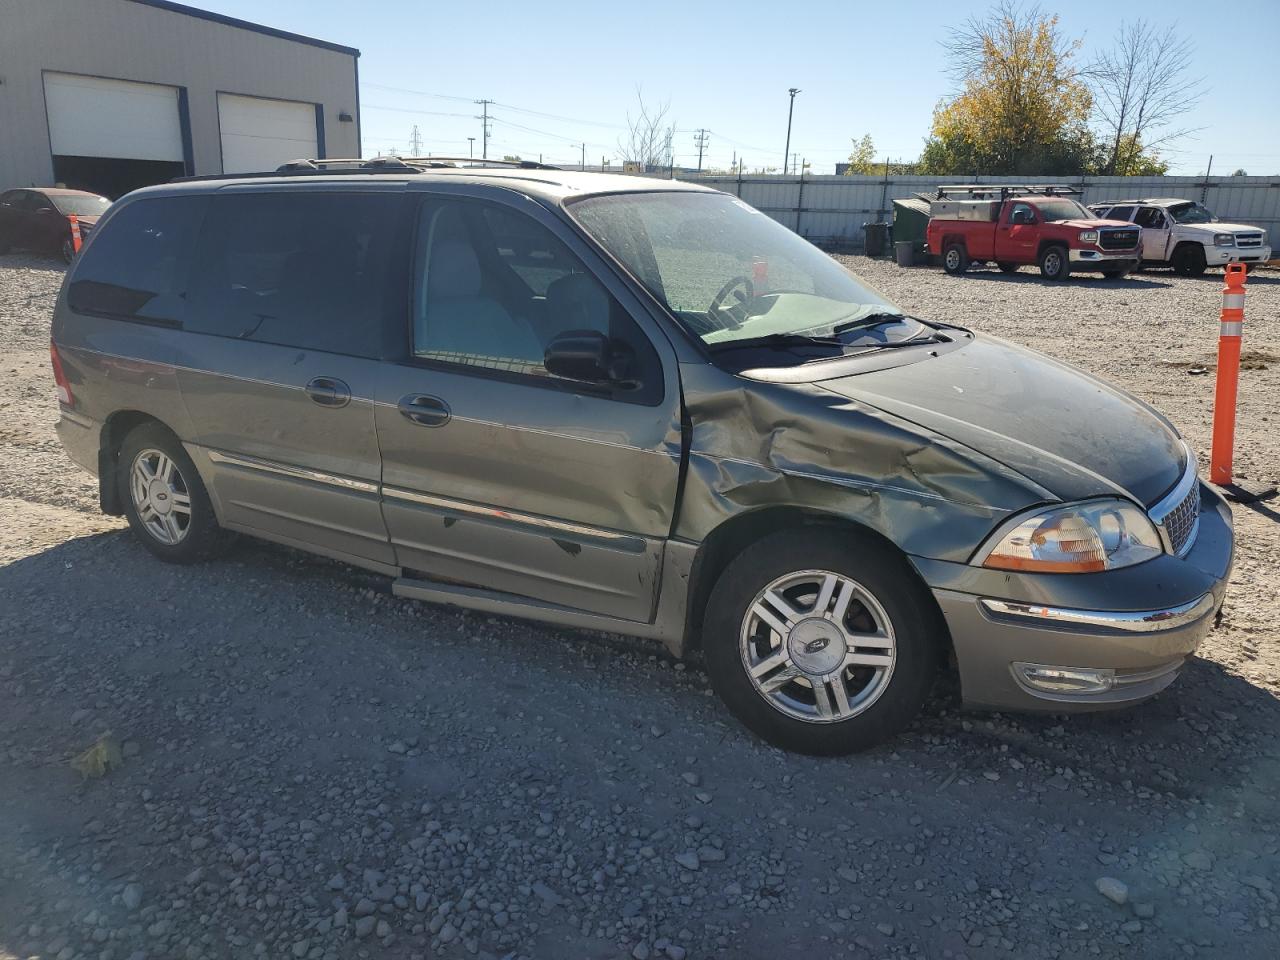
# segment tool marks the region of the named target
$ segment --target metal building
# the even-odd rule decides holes
[[[298,157],[359,156],[358,50],[282,31],[163,0],[0,0],[0,188],[63,184],[115,197],[137,187],[181,176],[264,170]]]

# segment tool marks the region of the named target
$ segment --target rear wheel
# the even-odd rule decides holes
[[[1182,276],[1193,277],[1202,275],[1207,268],[1207,264],[1203,247],[1198,244],[1185,244],[1175,250],[1172,260],[1172,265],[1175,272]]]
[[[1059,281],[1065,279],[1069,273],[1069,263],[1066,248],[1059,246],[1050,246],[1042,252],[1039,262],[1039,268],[1042,276],[1051,281]]]
[[[1000,271],[1005,274],[1014,274],[1018,272],[1020,264],[1008,262],[998,262],[997,265]]]
[[[218,526],[210,499],[195,467],[179,440],[168,430],[156,422],[139,426],[127,435],[118,455],[117,478],[120,499],[132,531],[150,551],[162,560],[175,563],[192,563],[210,559],[222,551],[231,537]]]
[[[866,749],[900,732],[918,713],[937,675],[940,631],[933,602],[901,557],[883,544],[852,534],[811,529],[774,534],[751,546],[728,565],[712,592],[704,620],[704,655],[713,686],[735,716],[763,739],[785,749],[817,755],[838,755]]]
[[[64,262],[69,265],[74,258],[75,254],[74,244],[71,238],[67,237],[62,242],[60,249],[61,256]]]
[[[951,243],[944,248],[943,259],[943,265],[946,272],[954,275],[963,274],[968,268],[970,264],[970,259],[963,244],[957,243]]]

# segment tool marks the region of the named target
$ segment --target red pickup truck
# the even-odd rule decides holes
[[[995,262],[1001,271],[1012,274],[1022,265],[1038,265],[1042,275],[1049,280],[1064,280],[1071,272],[1094,271],[1113,279],[1121,278],[1140,264],[1141,229],[1132,223],[1098,218],[1071,196],[1080,190],[1068,187],[982,185],[974,187],[942,187],[930,202],[931,217],[927,230],[928,250],[941,255],[945,271],[960,275],[974,262]]]

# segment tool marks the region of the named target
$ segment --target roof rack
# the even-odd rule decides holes
[[[1011,184],[1005,185],[987,184],[963,185],[939,186],[935,199],[1002,199],[1012,196],[1040,195],[1045,196],[1075,196],[1084,193],[1081,187],[1064,184]]]
[[[453,169],[470,165],[479,168],[496,166],[523,169],[557,170],[561,168],[532,161],[480,160],[456,157],[414,157],[380,156],[372,158],[299,158],[280,165],[276,170],[178,177],[171,179],[172,183],[263,178],[286,176],[329,176],[337,174],[385,174],[414,175],[433,169]]]
[[[529,160],[501,160],[454,156],[431,156],[429,157],[400,157],[396,158],[407,164],[442,165],[456,166],[461,165],[467,165],[479,167],[490,166],[500,166],[524,169],[559,170],[557,166]]]

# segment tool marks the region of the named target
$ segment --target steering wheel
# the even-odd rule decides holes
[[[740,324],[738,318],[734,316],[734,309],[742,310],[745,319],[745,304],[754,297],[753,282],[749,276],[741,275],[732,278],[725,283],[713,299],[707,311],[708,314],[717,314],[725,318],[731,328],[737,328]],[[731,305],[727,303],[731,294],[736,294],[737,303]]]

